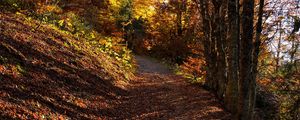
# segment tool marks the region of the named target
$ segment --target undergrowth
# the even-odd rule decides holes
[[[84,51],[92,55],[96,56],[101,57],[100,54],[105,54],[110,56],[112,59],[108,61],[118,61],[114,63],[121,69],[115,71],[125,74],[125,78],[128,79],[133,75],[126,75],[127,72],[131,73],[134,70],[132,54],[131,52],[124,43],[124,39],[120,36],[110,36],[104,35],[96,31],[93,25],[85,20],[83,17],[76,13],[71,11],[67,12],[64,12],[57,3],[59,2],[53,2],[52,4],[37,6],[39,3],[35,3],[26,2],[18,0],[6,0],[3,2],[1,2],[0,6],[3,8],[9,8],[3,12],[11,12],[15,13],[18,17],[22,17],[26,20],[23,22],[33,27],[32,32],[40,30],[43,31],[43,28],[41,26],[50,28],[60,33],[71,37],[71,39],[75,39],[75,41],[68,41],[64,42],[64,46],[74,49],[78,51]],[[102,64],[103,68],[112,69],[115,67],[106,64]],[[26,72],[24,71],[20,65],[16,68],[22,73]],[[113,75],[113,70],[111,70]]]

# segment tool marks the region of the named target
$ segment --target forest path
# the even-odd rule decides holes
[[[186,120],[195,119],[199,120],[212,119],[229,119],[230,115],[224,111],[216,98],[209,92],[201,88],[186,82],[186,79],[174,74],[165,66],[147,57],[141,56],[136,56],[137,64],[138,62],[139,67],[136,79],[131,81],[128,95],[123,98],[122,102],[118,108],[123,112],[118,115],[120,115],[118,119],[182,119]]]

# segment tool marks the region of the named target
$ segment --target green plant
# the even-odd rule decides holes
[[[20,66],[22,65],[17,64],[16,67],[18,71],[22,74],[25,74],[26,72],[27,71],[23,68],[25,67]]]

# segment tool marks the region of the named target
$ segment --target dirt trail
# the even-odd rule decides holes
[[[131,82],[129,89],[128,95],[124,97],[121,103],[118,108],[121,112],[119,117],[116,119],[179,119],[188,120],[195,119],[199,120],[214,119],[229,119],[230,115],[224,111],[216,98],[209,92],[197,86],[187,83],[185,79],[179,76],[172,74],[172,72],[163,65],[152,60],[146,57],[140,56],[136,56],[139,67],[137,78]]]

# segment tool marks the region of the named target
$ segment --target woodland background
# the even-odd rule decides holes
[[[117,65],[116,70],[110,66],[106,68],[112,68],[110,74],[116,79],[129,79],[133,74],[126,71],[134,71],[134,62],[132,58],[133,53],[147,55],[155,57],[168,64],[179,74],[189,79],[191,83],[199,84],[214,92],[219,99],[224,102],[225,108],[231,112],[237,119],[252,119],[255,114],[267,119],[299,119],[300,107],[300,36],[300,5],[299,0],[2,0],[0,4],[1,12],[5,13],[9,12],[23,18],[27,21],[36,20],[35,24],[28,22],[34,26],[33,32],[39,30],[41,25],[47,24],[67,35],[72,35],[75,41],[64,43],[64,46],[86,51],[96,56],[103,54],[110,56],[108,60],[115,61]],[[22,65],[16,64],[10,66],[11,70],[4,70],[0,69],[1,73],[19,77],[13,70],[22,73]],[[8,57],[0,55],[0,63],[4,64],[8,62]],[[114,73],[124,74],[121,78]],[[8,48],[5,44],[1,44],[2,48]],[[15,52],[19,56],[23,56]]]

